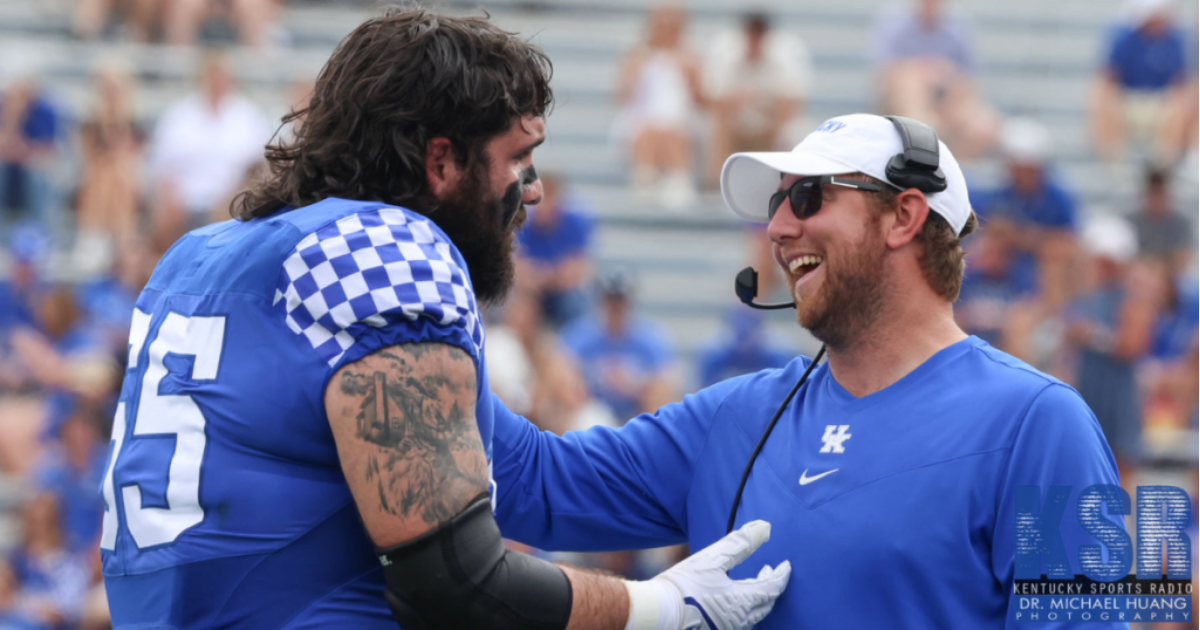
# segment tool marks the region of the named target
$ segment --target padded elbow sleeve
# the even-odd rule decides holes
[[[410,541],[390,548],[377,550],[387,582],[386,597],[396,619],[404,630],[565,630],[572,607],[572,588],[569,580],[559,567],[531,556],[506,549],[491,511],[490,499],[484,495],[475,500],[462,512],[438,528]]]

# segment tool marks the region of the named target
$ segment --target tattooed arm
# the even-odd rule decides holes
[[[346,477],[372,540],[381,548],[401,543],[436,527],[462,511],[470,501],[488,490],[487,460],[475,419],[476,381],[474,362],[463,350],[446,344],[422,343],[390,347],[340,368],[326,389],[326,407]]]
[[[325,403],[343,470],[372,541],[380,548],[398,545],[433,530],[459,514],[488,487],[487,461],[475,416],[477,380],[474,362],[461,348],[439,343],[418,343],[392,346],[341,368],[326,387]],[[615,630],[625,627],[630,608],[628,592],[619,579],[562,568],[571,583],[571,616],[567,630]]]

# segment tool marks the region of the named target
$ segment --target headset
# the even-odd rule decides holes
[[[916,120],[899,116],[887,116],[901,136],[904,151],[890,158],[885,170],[889,182],[902,189],[914,188],[928,194],[944,191],[948,184],[940,165],[940,153],[938,136],[931,126]],[[730,511],[726,534],[733,532],[738,508],[749,476],[756,460],[783,412],[826,353],[826,348],[823,344],[819,351],[803,372],[800,378],[777,409],[752,453],[741,477]],[[767,303],[757,303],[758,273],[751,267],[747,267],[737,274],[735,281],[735,293],[741,302],[753,308],[767,310],[795,308],[794,302]]]
[[[890,159],[885,170],[888,180],[902,189],[915,188],[925,193],[944,192],[948,184],[944,173],[940,167],[940,157],[939,140],[936,132],[931,126],[916,120],[899,116],[886,116],[893,124],[901,137],[904,151]]]

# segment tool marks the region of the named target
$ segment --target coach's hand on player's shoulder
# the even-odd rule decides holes
[[[770,523],[756,519],[652,579],[644,582],[627,582],[631,600],[631,615],[627,630],[686,630],[714,627],[718,630],[746,630],[765,618],[786,586],[791,572],[790,562],[786,560],[774,568],[764,565],[756,578],[737,581],[730,578],[726,573],[747,558],[770,537]]]

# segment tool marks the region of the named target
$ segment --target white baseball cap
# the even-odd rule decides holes
[[[885,167],[893,157],[903,152],[903,140],[891,120],[881,116],[866,114],[852,114],[828,119],[790,152],[750,152],[734,154],[727,159],[721,172],[721,190],[727,204],[738,217],[757,222],[768,222],[768,200],[778,189],[781,176],[785,174],[812,176],[862,173],[888,183]],[[964,176],[956,160],[944,143],[939,141],[939,164],[947,181],[946,191],[926,194],[930,208],[944,218],[957,234],[961,233],[971,213],[971,208]]]
[[[1117,262],[1126,263],[1132,261],[1138,254],[1138,245],[1136,232],[1130,223],[1124,219],[1119,217],[1101,215],[1094,218],[1087,223],[1082,231],[1081,240],[1086,251],[1095,256],[1109,258]]]
[[[1001,130],[999,143],[1001,151],[1005,157],[1014,162],[1032,164],[1043,164],[1049,156],[1051,141],[1049,130],[1042,124],[1034,119],[1026,118],[1014,118],[1005,122]]]
[[[1175,0],[1127,0],[1123,11],[1129,23],[1135,26],[1141,26],[1153,18],[1161,16],[1166,17],[1172,17],[1175,7]]]

